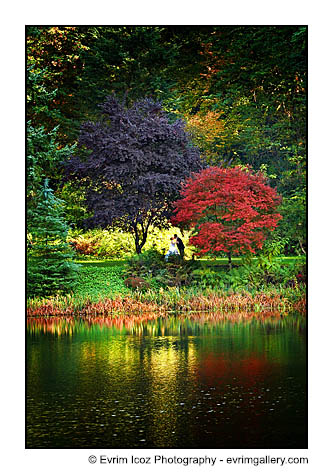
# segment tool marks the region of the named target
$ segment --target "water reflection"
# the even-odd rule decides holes
[[[183,333],[188,334],[197,334],[200,332],[212,332],[219,325],[223,325],[227,322],[234,324],[239,323],[260,326],[264,326],[268,332],[271,327],[283,327],[292,323],[298,327],[304,329],[305,325],[305,320],[304,315],[297,315],[297,317],[289,315],[284,315],[277,311],[273,312],[265,311],[267,312],[240,312],[224,313],[220,312],[210,313],[195,312],[184,315],[171,316],[165,317],[156,317],[156,313],[145,313],[141,315],[135,315],[127,316],[121,315],[110,317],[99,316],[91,317],[51,317],[27,318],[27,325],[28,333],[44,333],[48,332],[59,335],[65,334],[70,335],[87,331],[91,331],[98,332],[106,330],[110,333],[110,329],[117,333],[155,336],[174,335]]]
[[[178,317],[158,318],[154,315],[124,318],[44,318],[28,319],[27,370],[27,447],[250,447],[306,447],[306,365],[305,320],[302,316],[267,313],[234,313],[194,314]]]

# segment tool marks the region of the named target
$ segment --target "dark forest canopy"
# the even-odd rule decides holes
[[[96,106],[113,92],[122,95],[126,92],[130,102],[148,96],[156,100],[163,100],[171,109],[193,114],[209,110],[219,110],[221,119],[235,106],[240,112],[248,106],[266,114],[267,120],[275,121],[287,117],[293,121],[302,110],[306,81],[306,27],[272,26],[249,27],[245,26],[195,27],[144,27],[118,26],[112,27],[27,27],[28,63],[36,73],[44,71],[43,85],[51,91],[57,89],[57,94],[48,108],[60,110],[64,118],[68,118],[72,125],[75,118],[81,121],[83,114],[87,116],[96,113]],[[35,115],[29,106],[28,114]],[[304,117],[298,127],[304,126]]]
[[[59,196],[64,197],[70,209],[79,197],[61,185],[58,154],[52,167],[52,158],[44,154],[49,131],[52,137],[51,150],[74,146],[77,142],[81,123],[98,120],[99,106],[107,96],[114,94],[121,99],[125,96],[128,108],[138,100],[147,98],[162,102],[164,111],[185,120],[194,144],[198,146],[207,164],[229,166],[248,164],[265,172],[271,185],[284,197],[281,212],[284,217],[277,231],[284,237],[288,236],[299,249],[304,249],[305,241],[306,99],[307,77],[307,28],[302,26],[92,26],[64,27],[28,26],[27,31],[27,110],[31,149],[35,150],[30,173],[36,183],[47,177]],[[82,215],[76,219],[69,214],[69,218],[79,226]],[[43,145],[40,163],[38,157],[40,141]]]

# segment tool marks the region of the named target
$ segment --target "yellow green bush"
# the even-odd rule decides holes
[[[79,255],[87,255],[94,257],[116,259],[123,259],[135,254],[135,247],[134,238],[132,234],[124,232],[120,230],[102,229],[96,229],[85,231],[78,229],[70,231],[68,239]],[[169,247],[170,239],[175,233],[181,237],[185,246],[185,258],[191,258],[195,248],[188,245],[190,232],[181,233],[180,229],[176,227],[172,227],[166,230],[160,230],[154,227],[150,232],[143,250],[155,249],[161,253],[166,253]]]

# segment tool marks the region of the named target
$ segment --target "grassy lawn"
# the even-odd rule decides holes
[[[215,260],[211,259],[198,259],[204,266],[208,266],[223,265],[228,265],[228,258],[216,258]],[[301,260],[302,258],[303,257],[293,256],[291,257],[277,257],[276,260],[280,262],[291,263],[293,263]],[[232,264],[237,265],[241,264],[242,259],[240,258],[232,258]],[[257,260],[257,257],[254,257],[253,260]]]
[[[97,260],[76,260],[77,263],[84,266],[113,267],[123,267],[125,261],[122,259],[99,259],[101,260],[95,259]],[[221,265],[228,265],[228,259],[226,258],[206,259],[202,258],[197,260],[206,266],[222,264]],[[288,263],[292,263],[302,259],[303,257],[293,256],[291,257],[277,257],[277,261]],[[232,261],[233,264],[240,264],[242,259],[240,258],[233,258]],[[253,258],[256,260],[256,257]]]
[[[116,267],[123,268],[124,266],[124,260],[110,260],[103,259],[99,260],[76,260],[76,263],[80,264],[82,267],[86,267],[89,268],[94,266],[99,267],[107,267],[105,268]]]

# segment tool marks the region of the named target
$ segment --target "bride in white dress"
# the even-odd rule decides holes
[[[179,255],[179,252],[176,246],[177,239],[171,238],[170,239],[170,246],[168,251],[165,256],[165,259],[168,260],[169,256],[174,255]]]

